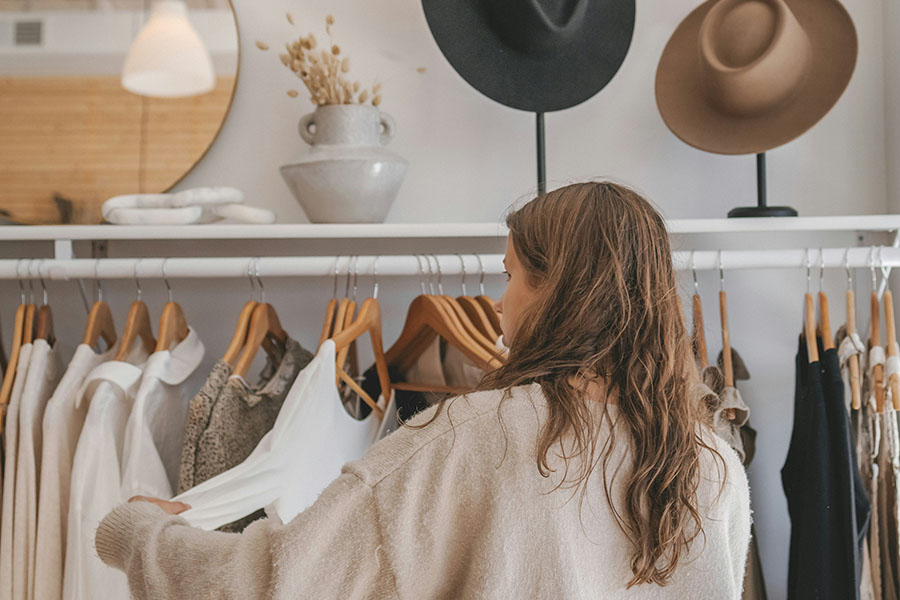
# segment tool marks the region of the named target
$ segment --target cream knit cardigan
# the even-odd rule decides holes
[[[723,600],[740,598],[750,532],[749,490],[744,471],[735,453],[712,432],[703,435],[722,454],[727,470],[708,452],[703,452],[699,493],[704,529],[666,587],[648,584],[628,588],[632,548],[615,522],[605,496],[600,474],[591,478],[583,504],[570,488],[550,492],[562,475],[562,468],[546,479],[539,474],[535,459],[536,440],[546,413],[546,401],[538,385],[516,387],[504,401],[502,392],[480,392],[454,400],[435,422],[420,430],[401,428],[373,446],[363,458],[345,465],[341,474],[310,508],[285,525],[275,517],[253,523],[241,534],[200,531],[146,501],[120,505],[98,527],[95,546],[103,561],[126,572],[136,600],[274,599],[585,598],[621,598]],[[622,502],[620,483],[629,465],[625,431],[617,428],[608,479],[620,461],[624,467],[612,485],[613,502]],[[434,415],[432,408],[413,419],[418,424]]]

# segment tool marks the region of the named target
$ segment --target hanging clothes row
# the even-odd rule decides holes
[[[258,272],[250,279],[258,284],[259,296],[242,307],[231,343],[209,373],[199,372],[206,349],[170,292],[154,337],[148,311],[138,292],[120,336],[100,287],[87,319],[84,337],[66,366],[53,335],[49,306],[23,302],[15,314],[14,343],[0,393],[5,412],[2,505],[0,512],[0,600],[129,598],[125,575],[102,564],[93,548],[94,530],[114,506],[137,494],[182,500],[193,506],[183,516],[198,527],[238,533],[255,519],[268,516],[288,521],[311,504],[346,462],[359,458],[373,443],[440,398],[474,389],[486,370],[500,366],[505,359],[494,301],[484,295],[455,297],[425,292],[423,268],[423,293],[412,301],[402,333],[386,352],[382,349],[380,308],[375,294],[357,306],[350,296],[328,302],[322,337],[315,355],[283,330],[275,307],[268,303]],[[375,365],[360,374],[355,346],[362,335],[369,334]],[[259,352],[265,353],[265,364],[255,381],[249,374]]]
[[[728,317],[727,294],[725,290],[724,268],[720,253],[718,260],[720,281],[719,308],[722,348],[715,365],[709,365],[702,304],[693,256],[691,261],[694,289],[692,300],[692,337],[694,353],[700,371],[699,400],[708,412],[713,430],[729,444],[739,456],[745,468],[749,465],[754,455],[756,432],[749,424],[750,409],[736,386],[736,380],[749,380],[750,374],[740,354],[732,347]],[[751,523],[751,539],[746,566],[742,600],[766,600],[765,585],[759,553],[755,526]]]

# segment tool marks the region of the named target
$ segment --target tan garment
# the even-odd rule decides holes
[[[242,378],[231,375],[231,367],[221,361],[217,363],[201,390],[191,403],[185,428],[186,434],[182,449],[178,494],[235,466],[247,458],[265,434],[272,428],[286,396],[297,375],[312,360],[312,354],[288,337],[284,353],[269,358],[257,384],[252,387]],[[265,516],[261,510],[238,521],[221,527],[222,531],[239,532],[251,522]]]
[[[635,597],[636,591],[625,589],[631,576],[629,542],[612,517],[599,474],[588,482],[584,504],[572,500],[569,490],[548,491],[558,484],[562,465],[551,453],[551,466],[559,468],[549,479],[541,476],[535,464],[535,442],[547,416],[546,400],[537,384],[515,388],[505,399],[503,392],[480,392],[454,400],[431,424],[420,429],[402,428],[375,444],[361,460],[351,462],[311,507],[285,526],[272,518],[256,522],[239,535],[199,531],[150,504],[141,502],[118,506],[98,527],[96,549],[106,563],[126,571],[136,600],[179,598],[283,599],[310,598],[601,598],[612,600]],[[701,451],[698,495],[704,530],[665,587],[647,585],[646,598],[737,600],[740,596],[750,532],[749,488],[738,458],[723,441],[704,429],[704,439],[723,455],[726,472],[709,452]],[[629,452],[625,430],[618,431],[609,468],[629,468]],[[610,484],[614,502],[622,502],[621,476]],[[434,415],[434,407],[413,418],[413,424],[422,424]]]

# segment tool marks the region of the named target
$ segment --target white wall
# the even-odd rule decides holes
[[[290,99],[285,92],[299,82],[280,64],[276,51],[260,52],[254,45],[260,39],[276,49],[291,37],[313,30],[322,41],[324,15],[334,13],[336,40],[353,61],[351,74],[367,84],[376,78],[384,84],[384,109],[396,118],[399,131],[390,148],[410,160],[409,174],[390,214],[389,221],[497,221],[509,204],[528,195],[534,188],[533,115],[498,106],[469,87],[445,61],[430,36],[419,2],[408,0],[308,0],[304,2],[235,0],[242,45],[240,76],[232,109],[219,139],[203,161],[179,186],[233,185],[245,190],[249,203],[277,210],[281,222],[303,221],[303,214],[279,177],[278,167],[306,150],[296,131],[296,121],[313,108],[304,98]],[[727,157],[703,153],[686,146],[667,130],[656,109],[653,88],[656,63],[669,34],[697,2],[678,0],[639,3],[633,44],[620,72],[602,93],[580,106],[547,117],[548,176],[552,185],[589,177],[613,176],[646,192],[668,217],[722,217],[731,207],[755,203],[754,157]],[[793,205],[803,215],[878,214],[888,209],[885,125],[885,31],[881,4],[847,0],[861,40],[858,66],[847,92],[825,119],[803,137],[769,153],[769,203]],[[780,479],[792,418],[794,359],[806,273],[799,271],[727,273],[732,341],[747,363],[753,379],[739,386],[753,411],[752,422],[759,432],[757,456],[749,474],[770,599],[785,598],[789,525]],[[185,282],[177,284],[177,296],[209,347],[206,367],[223,351],[249,289],[245,282]],[[267,288],[288,329],[306,345],[315,343],[325,302],[331,294],[331,281],[267,281]],[[852,235],[808,236],[735,236],[726,239],[709,236],[673,240],[675,247],[850,245],[857,241]],[[387,343],[399,332],[407,304],[417,291],[417,282],[395,279],[382,285]],[[70,284],[52,284],[65,339],[77,342],[84,318]],[[718,351],[717,274],[700,273],[710,351]],[[134,294],[130,283],[107,284],[120,323]],[[833,322],[841,322],[843,273],[827,273],[826,286],[832,297]],[[158,311],[164,301],[161,282],[145,283],[153,310]],[[17,300],[15,284],[2,285],[6,320]],[[171,252],[170,244],[144,247],[150,254]],[[489,293],[498,296],[503,285],[496,278],[489,281]],[[346,254],[364,251],[355,246],[329,250]],[[292,29],[283,16],[290,10],[298,26]],[[394,251],[409,252],[402,244],[395,244]],[[858,273],[861,294],[866,280]]]
[[[241,75],[232,110],[218,142],[182,186],[201,185],[212,180],[244,189],[253,203],[276,209],[282,222],[303,221],[302,213],[281,179],[277,168],[306,150],[296,131],[296,121],[313,107],[304,97],[288,98],[286,90],[301,83],[279,62],[276,50],[293,36],[313,31],[324,40],[324,16],[329,13],[336,17],[335,40],[352,60],[351,74],[365,84],[377,79],[384,82],[383,109],[397,119],[397,135],[390,147],[410,161],[409,173],[389,216],[389,221],[493,221],[508,204],[535,187],[534,116],[498,105],[472,89],[450,67],[431,38],[419,2],[407,0],[309,0],[304,3],[276,0],[265,3],[235,0],[242,43]],[[731,207],[755,202],[755,171],[753,156],[732,157],[707,154],[687,146],[668,131],[656,109],[653,85],[657,60],[672,30],[697,2],[678,1],[639,3],[634,40],[622,68],[606,89],[582,105],[547,117],[548,178],[553,183],[610,174],[645,190],[670,217],[722,217]],[[807,134],[769,154],[770,203],[789,203],[807,215],[884,212],[886,205],[884,118],[883,30],[880,6],[858,0],[845,2],[855,21],[860,39],[859,64],[848,89],[831,113]],[[260,39],[274,48],[262,53],[254,45]],[[283,16],[290,10],[298,26],[292,28]]]

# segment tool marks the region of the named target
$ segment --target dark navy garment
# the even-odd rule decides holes
[[[805,338],[801,335],[796,360],[795,398],[793,430],[786,460],[781,472],[791,523],[788,586],[788,600],[821,599],[845,600],[859,598],[862,545],[867,534],[870,518],[870,503],[865,493],[859,470],[850,424],[844,401],[844,389],[836,349],[824,350],[818,341],[820,361],[809,364]]]

